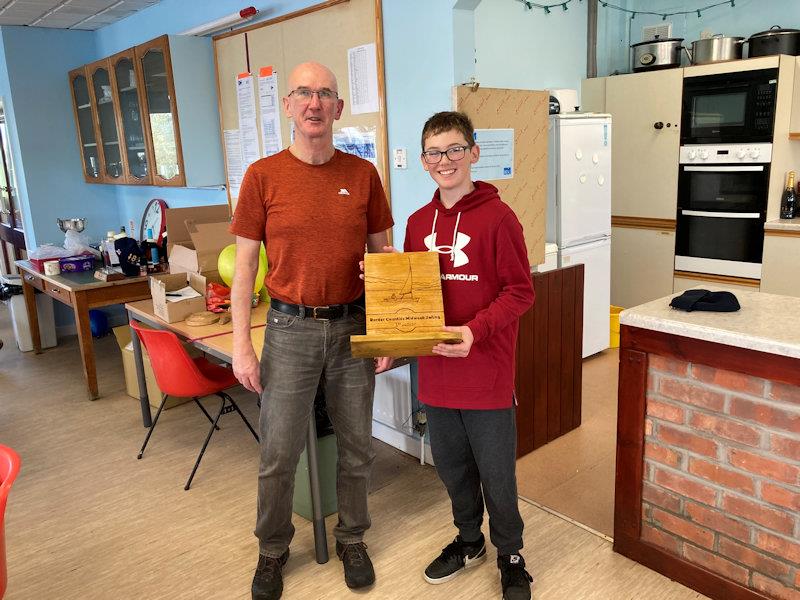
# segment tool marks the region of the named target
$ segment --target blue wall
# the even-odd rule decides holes
[[[95,53],[94,35],[89,32],[23,27],[2,27],[2,44],[5,57],[0,66],[0,88],[9,118],[10,138],[26,230],[26,242],[29,248],[45,242],[63,243],[64,235],[56,226],[56,218],[87,217],[87,234],[96,238],[118,224],[115,189],[111,186],[86,184],[83,179],[67,72],[94,59]]]
[[[667,17],[667,21],[673,23],[672,36],[684,39],[687,46],[701,37],[701,32],[707,30],[714,34],[747,37],[777,24],[785,28],[800,28],[800,0],[736,0],[735,7],[725,5],[704,11],[699,19],[696,14]],[[606,75],[615,72],[630,72],[629,44],[642,41],[642,26],[664,23],[661,16],[637,15],[633,20],[619,11],[600,7],[598,22],[598,75]],[[614,3],[630,9],[657,12],[691,11],[713,3],[699,0],[625,0]],[[604,60],[600,61],[602,51]]]
[[[390,173],[395,245],[402,249],[407,217],[431,199],[435,186],[428,173],[423,170],[419,161],[421,129],[425,121],[435,112],[452,109],[451,90],[454,84],[453,65],[453,32],[452,1],[440,0],[433,2],[426,0],[383,0],[385,63],[389,148],[405,147],[408,155],[408,169],[392,169]]]
[[[98,57],[107,56],[164,34],[176,34],[201,24],[209,22],[237,11],[248,4],[239,0],[217,0],[213,2],[199,2],[184,0],[164,0],[158,4],[136,13],[125,19],[104,27],[96,32]],[[181,189],[139,186],[117,186],[116,199],[121,222],[126,223],[132,219],[138,226],[146,203],[152,198],[163,198],[171,208],[199,205],[228,203],[226,191],[211,189]],[[263,2],[253,2],[260,10],[258,17],[251,22],[269,19],[318,3],[314,0],[270,1],[265,8]],[[208,69],[215,69],[212,62]]]
[[[548,14],[539,9],[530,10],[517,0],[482,0],[475,11],[476,75],[482,86],[491,87],[531,89],[566,88],[580,89],[580,80],[586,76],[586,56],[587,2],[571,2],[566,12],[560,8],[554,9]],[[459,49],[466,53],[469,49]]]
[[[416,159],[420,127],[433,112],[450,108],[455,64],[467,69],[473,55],[477,60],[475,71],[484,86],[520,88],[577,87],[585,71],[586,3],[573,3],[575,8],[546,15],[540,10],[528,11],[514,0],[383,0],[383,10],[389,146],[407,148],[410,158],[408,170],[391,169],[391,190],[396,223],[395,240],[403,240],[407,216],[428,200],[435,187]],[[9,78],[13,101],[7,108],[11,121],[17,120],[22,159],[17,175],[26,182],[30,214],[25,214],[35,233],[30,242],[61,241],[53,220],[68,213],[87,217],[90,231],[95,237],[132,219],[138,223],[145,203],[155,196],[165,199],[172,207],[226,202],[226,193],[220,190],[96,185],[83,183],[66,75],[69,69],[141,43],[164,33],[176,33],[241,9],[242,1],[191,2],[187,0],[166,0],[95,32],[66,31],[31,28],[1,28],[7,60],[0,65],[0,93],[7,97],[2,79]],[[285,0],[267,3],[256,20],[268,19],[315,4],[317,0]],[[564,39],[573,39],[573,44],[561,44]],[[454,14],[454,4],[464,9]]]

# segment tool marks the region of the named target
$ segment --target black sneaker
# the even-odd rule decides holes
[[[532,576],[526,571],[524,559],[518,554],[498,556],[497,560],[497,564],[500,571],[503,596],[503,600],[530,600],[531,596],[531,584],[533,580]]]
[[[258,563],[253,580],[252,587],[252,600],[277,600],[281,597],[283,589],[282,570],[288,559],[289,555],[288,549],[281,557],[277,558],[260,555]]]
[[[439,556],[425,570],[424,577],[427,582],[433,584],[439,584],[451,580],[464,570],[478,565],[486,559],[485,539],[482,533],[480,539],[472,543],[465,543],[459,534],[453,542],[444,548]]]
[[[336,543],[336,553],[343,564],[344,570],[345,581],[348,587],[352,589],[356,589],[366,587],[372,585],[375,581],[375,575],[372,563],[366,551],[367,546],[362,542],[351,544],[343,544],[338,541]]]

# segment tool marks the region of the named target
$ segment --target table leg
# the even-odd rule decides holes
[[[318,564],[324,564],[328,562],[328,551],[324,518],[322,512],[322,504],[320,488],[317,449],[317,438],[314,411],[312,411],[309,420],[307,443],[307,452],[313,520],[313,524],[316,558]]]
[[[136,369],[143,426],[148,429],[152,424],[150,407],[145,376],[141,343],[137,333],[132,327],[131,330],[131,339],[134,358],[134,362]],[[128,312],[129,322],[135,319],[132,313]]]
[[[26,282],[26,277],[32,277],[23,271],[22,274],[22,282],[23,292],[33,347],[36,354],[40,354],[42,352],[38,319],[37,305],[35,295],[35,288]]]
[[[78,334],[80,348],[83,364],[85,379],[87,384],[89,400],[96,400],[99,396],[95,358],[93,348],[87,298],[84,292],[74,292],[74,313]]]

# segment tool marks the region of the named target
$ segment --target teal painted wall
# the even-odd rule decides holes
[[[24,27],[2,27],[2,46],[5,59],[0,65],[0,93],[3,97],[8,117],[10,140],[17,177],[28,248],[47,242],[62,244],[65,236],[56,226],[56,218],[86,217],[88,236],[97,237],[118,223],[115,188],[111,186],[84,184],[67,74],[70,69],[95,59],[95,37],[90,32]]]
[[[587,2],[572,1],[565,12],[560,7],[547,14],[541,9],[528,10],[522,3],[515,0],[482,0],[475,10],[476,75],[482,86],[490,87],[532,89],[565,88],[580,89],[580,80],[586,76]],[[458,52],[468,53],[469,49],[461,48]]]

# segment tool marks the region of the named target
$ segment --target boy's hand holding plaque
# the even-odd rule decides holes
[[[366,335],[351,336],[351,348],[353,357],[378,357],[431,356],[433,347],[442,342],[452,343],[461,341],[460,333],[444,331],[444,315],[438,254],[433,252],[410,252],[406,253],[369,253],[365,256],[364,270],[366,312]]]

